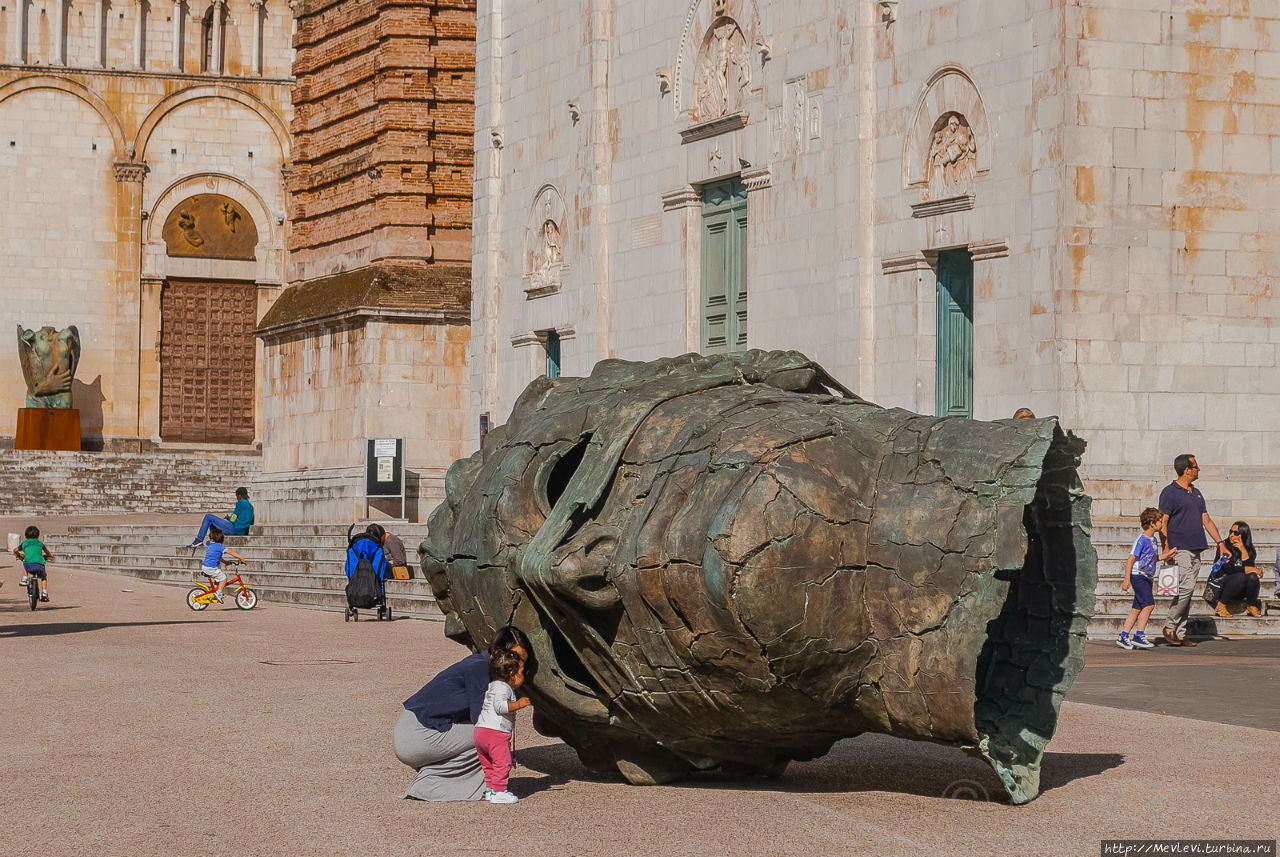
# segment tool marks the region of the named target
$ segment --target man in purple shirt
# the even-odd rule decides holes
[[[1186,638],[1187,622],[1201,565],[1201,555],[1209,546],[1204,533],[1206,528],[1217,543],[1218,551],[1226,551],[1218,530],[1208,513],[1203,494],[1191,484],[1199,477],[1199,466],[1193,454],[1181,454],[1175,459],[1174,467],[1177,478],[1162,490],[1158,505],[1163,515],[1160,525],[1165,547],[1178,549],[1175,558],[1179,571],[1179,585],[1178,592],[1170,607],[1163,630],[1164,639],[1169,645],[1191,647],[1198,644]]]

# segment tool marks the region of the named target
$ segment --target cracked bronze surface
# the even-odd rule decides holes
[[[836,740],[869,731],[959,746],[990,761],[1016,803],[1037,795],[1041,754],[1056,726],[1058,705],[1079,669],[1096,576],[1096,557],[1088,541],[1089,505],[1076,472],[1085,445],[1051,419],[981,422],[881,408],[854,396],[801,353],[752,351],[713,358],[691,355],[645,363],[602,361],[588,378],[538,379],[522,394],[507,425],[489,433],[484,450],[454,464],[419,555],[447,619],[446,634],[475,648],[486,647],[500,626],[514,623],[530,636],[540,665],[530,682],[538,731],[560,736],[591,766],[616,766],[633,783],[659,782],[716,765],[768,774],[827,752]]]

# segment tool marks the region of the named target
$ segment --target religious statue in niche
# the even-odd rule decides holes
[[[37,330],[26,330],[19,324],[17,330],[20,362],[27,389],[25,407],[30,408],[51,408],[68,409],[72,407],[72,386],[81,351],[80,338],[77,327],[73,325],[60,331],[48,325]]]
[[[529,635],[538,668],[527,678],[538,731],[563,738],[589,767],[617,768],[632,784],[657,783],[709,768],[780,776],[790,760],[820,757],[839,739],[870,731],[961,747],[992,765],[1014,803],[1037,796],[1043,752],[1055,729],[1060,703],[1080,667],[1096,581],[1096,555],[1089,542],[1089,503],[1077,472],[1085,444],[1052,419],[984,422],[886,409],[859,398],[801,353],[749,351],[717,356],[686,355],[644,363],[602,360],[588,378],[537,379],[525,389],[505,425],[488,433],[483,450],[453,464],[419,556],[452,638],[483,651],[502,625],[513,624]]]
[[[551,266],[560,264],[563,260],[563,254],[561,242],[560,228],[554,220],[548,219],[543,222],[541,229],[541,261],[538,267],[544,273],[549,270]]]
[[[716,15],[699,49],[694,82],[694,110],[691,118],[695,123],[708,121],[741,110],[745,91],[751,81],[750,58],[748,43],[738,23],[726,15],[727,6],[726,2],[717,2],[714,11]]]
[[[552,185],[545,185],[538,193],[531,210],[527,228],[525,254],[525,274],[528,283],[527,288],[531,295],[555,289],[560,285],[565,265],[564,229],[566,222],[565,206],[559,193]]]
[[[926,187],[922,199],[927,201],[962,196],[970,192],[977,166],[976,143],[974,134],[963,116],[955,112],[947,112],[935,123],[923,172]]]

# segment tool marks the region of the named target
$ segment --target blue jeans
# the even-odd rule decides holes
[[[206,535],[211,525],[224,533],[231,533],[233,529],[233,524],[225,518],[210,514],[206,514],[196,537],[196,541],[201,542],[205,541]]]

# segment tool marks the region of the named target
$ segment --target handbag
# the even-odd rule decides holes
[[[1176,563],[1170,562],[1161,564],[1156,571],[1155,583],[1155,594],[1161,596],[1177,596],[1179,584],[1179,571]]]
[[[1215,561],[1207,581],[1203,597],[1210,606],[1216,606],[1220,599],[1222,587],[1227,575],[1225,567],[1231,558],[1231,554],[1223,554]]]
[[[1153,583],[1153,593],[1158,596],[1176,597],[1178,592],[1180,576],[1177,564],[1173,561],[1158,562]],[[1164,549],[1164,542],[1157,531],[1155,535],[1158,556]]]

